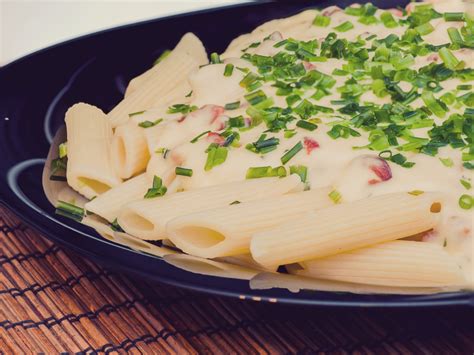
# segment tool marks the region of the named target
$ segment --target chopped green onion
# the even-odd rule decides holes
[[[294,136],[294,134],[295,136],[297,132],[294,130],[285,130],[284,135],[285,138],[290,138]]]
[[[169,114],[178,113],[187,114],[194,111],[198,109],[198,107],[193,105],[194,106],[191,106],[187,104],[176,104],[168,108],[167,113]]]
[[[471,189],[472,186],[470,182],[466,180],[462,179],[460,179],[460,183],[464,186],[464,188],[468,190]]]
[[[162,179],[159,177],[155,175],[153,178],[152,187],[148,189],[148,190],[144,196],[144,198],[153,198],[165,195],[167,191],[167,189],[162,183]]]
[[[191,177],[193,174],[193,170],[191,169],[180,167],[176,167],[175,170],[175,174],[177,175]]]
[[[169,149],[165,148],[159,148],[155,150],[155,152],[160,154],[161,153],[164,159],[166,159],[168,154],[170,151]]]
[[[425,92],[424,90],[421,96],[423,101],[430,111],[434,113],[437,117],[443,118],[445,116],[446,112],[445,108],[443,107],[442,102],[436,99],[431,91],[426,90]]]
[[[265,166],[263,167],[252,167],[248,168],[246,175],[246,179],[262,178],[267,177],[285,177],[287,174],[285,167],[281,166],[274,168],[270,166]]]
[[[237,128],[244,127],[245,125],[245,121],[243,117],[244,116],[239,116],[235,117],[230,117],[228,121],[228,123],[229,127],[233,127]]]
[[[224,71],[224,76],[228,77],[232,75],[234,67],[234,65],[230,63],[228,64],[226,64]]]
[[[420,190],[412,190],[414,191],[410,191],[407,193],[411,195],[418,196],[424,194],[424,191]]]
[[[441,48],[440,47],[439,52],[438,52],[446,67],[453,70],[458,69],[462,64],[454,55],[448,48],[445,47]]]
[[[225,104],[224,108],[227,110],[234,110],[240,107],[240,101],[238,101],[234,102]]]
[[[422,36],[426,35],[434,31],[434,27],[428,22],[426,23],[425,23],[416,27],[415,28],[416,31]]]
[[[468,210],[474,207],[474,196],[463,194],[459,199],[458,204],[459,202],[459,206],[463,209]]]
[[[469,162],[465,162],[464,164],[463,162],[463,167],[467,168],[465,169],[473,170],[474,168],[474,164]]]
[[[63,157],[65,158],[57,158],[52,160],[50,168],[51,170],[50,180],[55,180],[60,181],[64,180],[62,178],[63,176],[56,175],[57,172],[63,171],[65,172],[67,168],[67,157]]]
[[[472,85],[464,84],[463,85],[459,85],[457,86],[457,90],[470,90],[474,87]]]
[[[211,52],[210,58],[210,62],[213,64],[217,64],[222,63],[220,58],[218,54],[214,52],[212,54]]]
[[[247,88],[258,80],[259,77],[255,74],[251,72],[248,72],[246,76],[239,82],[239,85],[242,87]]]
[[[329,16],[325,16],[320,14],[318,14],[313,21],[313,25],[315,26],[322,27],[326,27],[330,25],[331,19]]]
[[[57,205],[56,208],[55,213],[62,216],[75,220],[79,222],[82,220],[86,213],[84,209],[73,204],[63,201],[59,200]]]
[[[138,124],[139,127],[145,128],[149,128],[155,126],[164,120],[161,118],[154,121],[148,121],[150,120],[143,121]]]
[[[351,21],[347,21],[333,28],[337,31],[340,32],[346,32],[354,28],[354,26]]]
[[[247,94],[244,96],[247,101],[253,106],[254,106],[260,103],[266,99],[268,98],[262,90],[259,90],[248,94]]]
[[[192,90],[186,95],[184,96],[187,97],[191,97],[192,93],[193,95],[193,90]]]
[[[313,131],[319,127],[317,125],[307,121],[303,120],[299,120],[296,124],[296,126],[310,131]]]
[[[59,158],[61,159],[67,157],[67,142],[66,142],[59,144],[58,150]]]
[[[459,31],[457,28],[452,27],[447,29],[448,34],[450,39],[453,44],[462,44],[463,42],[463,40]]]
[[[171,52],[171,50],[167,49],[163,51],[158,58],[154,61],[153,66],[157,65],[159,63],[168,56]]]
[[[203,136],[211,132],[212,131],[208,130],[204,132],[203,132],[191,140],[190,143],[195,143]]]
[[[464,13],[462,12],[447,12],[443,14],[445,21],[464,21]]]
[[[131,113],[128,114],[129,117],[133,117],[134,116],[143,114],[145,111],[144,109],[143,111],[139,111]]]
[[[303,149],[303,146],[301,142],[298,142],[298,143],[285,153],[281,158],[282,165],[283,164],[285,164],[293,158],[297,153]]]
[[[117,218],[115,218],[111,224],[110,225],[110,226],[113,231],[120,232],[124,232],[124,231],[119,224]]]
[[[342,195],[336,190],[332,190],[328,195],[328,196],[333,202],[333,203],[337,204],[341,203]]]
[[[301,165],[298,165],[294,166],[290,166],[290,174],[295,174],[299,175],[302,182],[305,183],[307,179],[307,172],[308,170],[306,166]]]
[[[380,17],[385,27],[390,28],[394,28],[398,26],[398,22],[396,21],[391,13],[387,11],[388,12],[383,12]]]
[[[211,170],[212,168],[221,164],[225,162],[226,158],[227,158],[228,150],[226,147],[221,147],[214,143],[214,144],[209,145],[211,146],[207,149],[208,156],[207,154],[207,159],[205,165],[204,170],[207,171]]]
[[[451,158],[441,158],[440,156],[439,160],[441,161],[444,166],[448,167],[452,167],[454,164],[454,163]]]

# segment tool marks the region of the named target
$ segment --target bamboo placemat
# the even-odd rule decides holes
[[[242,354],[265,353],[279,354],[296,353],[378,353],[472,354],[474,350],[474,313],[472,309],[458,308],[398,310],[365,309],[304,308],[254,302],[205,295],[161,284],[149,284],[103,268],[50,242],[22,223],[10,212],[0,208],[0,353],[56,353],[60,352],[117,353],[238,353]]]

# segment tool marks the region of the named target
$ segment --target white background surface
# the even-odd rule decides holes
[[[127,0],[123,1],[111,0],[6,0],[0,0],[0,66],[5,64],[24,55],[45,47],[80,35],[115,26],[138,21],[184,12],[206,8],[242,2],[245,0]]]

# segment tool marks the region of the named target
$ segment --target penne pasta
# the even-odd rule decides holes
[[[265,271],[276,272],[278,268],[278,266],[267,268],[255,262],[255,261],[250,254],[243,254],[239,255],[229,256],[216,258],[213,260],[217,261],[231,264],[236,265],[238,265],[252,269],[255,269]]]
[[[199,39],[194,35],[188,32],[181,40],[170,54],[158,65],[152,68],[152,73],[148,75],[148,79],[143,82],[139,89],[133,91],[116,106],[108,115],[113,127],[116,127],[127,122],[129,118],[129,114],[146,110],[156,105],[161,101],[160,97],[169,94],[174,88],[179,87],[184,92],[182,84],[184,83],[190,73],[208,62],[206,52]],[[172,95],[177,95],[174,91]]]
[[[126,205],[121,211],[118,219],[121,226],[128,233],[143,239],[156,240],[165,239],[165,225],[174,218],[202,210],[225,206],[236,200],[243,201],[256,200],[260,198],[281,195],[298,188],[301,184],[299,177],[294,175],[284,178],[272,178],[248,180],[214,186],[166,195],[162,197],[134,202]]]
[[[150,156],[145,136],[144,129],[140,127],[134,122],[130,122],[116,128],[114,134],[111,147],[112,155],[112,161],[116,170],[121,179],[127,179],[139,173],[144,171],[149,160]]]
[[[112,136],[112,127],[106,115],[99,109],[93,106],[79,102],[67,111],[65,120],[67,129],[67,152],[68,162],[66,175],[68,184],[75,190],[90,199],[102,194],[111,188],[120,184],[121,180],[116,173],[112,163],[110,148]]]
[[[163,259],[170,264],[180,269],[194,273],[203,275],[236,279],[249,280],[260,272],[257,270],[237,265],[205,259],[184,254],[174,254],[172,255],[165,255]]]
[[[117,218],[120,208],[124,205],[135,200],[141,200],[150,186],[153,178],[147,176],[145,173],[131,179],[116,187],[109,190],[105,193],[86,203],[85,208],[89,211],[100,216],[110,222]]]
[[[252,238],[250,248],[253,258],[262,265],[277,265],[288,264],[328,256],[371,245],[401,238],[431,229],[437,224],[438,216],[441,206],[442,197],[436,193],[426,193],[416,196],[406,193],[393,193],[344,204],[336,205],[299,218],[285,224],[269,230],[254,234]]]
[[[302,270],[297,270],[295,274],[330,280],[386,286],[407,287],[426,287],[459,286],[465,285],[466,281],[454,258],[447,253],[441,246],[431,243],[399,240],[378,244],[370,247],[358,249],[328,257],[301,262]]]
[[[172,242],[186,253],[206,258],[212,258],[249,253],[250,240],[251,236],[258,233],[292,220],[307,212],[331,206],[333,204],[327,194],[332,190],[328,188],[322,188],[314,190],[306,191],[268,198],[263,200],[244,202],[240,204],[225,206],[192,214],[181,216],[168,222],[166,232]]]
[[[279,273],[266,272],[255,275],[250,281],[250,289],[261,290],[276,288],[282,288],[287,289],[291,292],[296,293],[302,290],[306,290],[328,292],[345,292],[361,294],[403,294],[408,295],[427,294],[443,292],[449,292],[455,290],[455,288],[447,287],[416,287],[406,288],[402,287],[370,285],[319,279],[300,275],[295,275]]]

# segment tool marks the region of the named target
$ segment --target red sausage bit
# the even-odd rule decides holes
[[[226,139],[219,134],[214,132],[209,132],[207,136],[207,140],[213,143],[216,143],[220,145],[224,144],[225,140]]]
[[[379,179],[372,179],[367,182],[370,184],[376,184],[383,181],[386,181],[392,178],[392,174],[391,169],[387,162],[383,159],[379,158],[375,158],[373,159],[377,161],[376,164],[372,164],[368,167],[372,170]]]
[[[308,155],[315,149],[320,147],[319,143],[313,139],[308,137],[305,137],[304,140],[304,146]]]

